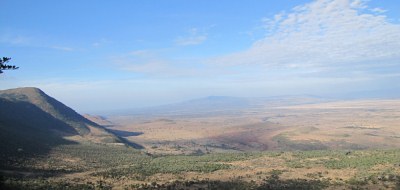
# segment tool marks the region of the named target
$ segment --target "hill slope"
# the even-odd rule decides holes
[[[45,153],[51,147],[61,144],[74,143],[73,141],[66,140],[65,137],[80,141],[88,141],[98,143],[119,143],[124,141],[124,140],[110,133],[103,127],[85,118],[70,108],[36,88],[19,88],[15,89],[5,90],[0,91],[0,149],[3,157],[28,155]]]

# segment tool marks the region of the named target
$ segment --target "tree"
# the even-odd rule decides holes
[[[16,67],[15,65],[7,65],[6,63],[10,61],[11,59],[12,58],[4,57],[2,58],[0,58],[0,73],[3,73],[2,69],[3,70],[14,70],[19,68],[20,67]]]

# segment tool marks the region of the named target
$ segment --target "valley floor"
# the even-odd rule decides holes
[[[278,189],[391,189],[400,188],[400,150],[380,150],[334,151],[330,150],[314,151],[272,151],[240,153],[213,153],[196,156],[170,155],[165,156],[155,155],[150,156],[134,149],[122,146],[99,145],[93,144],[79,144],[77,145],[64,145],[56,148],[47,156],[37,159],[20,162],[9,168],[1,169],[1,184],[3,189],[141,189]]]
[[[126,138],[145,147],[147,152],[154,154],[189,154],[217,152],[229,152],[277,150],[339,150],[400,148],[400,100],[359,100],[355,101],[341,101],[296,105],[286,105],[282,103],[274,106],[268,105],[261,105],[249,108],[209,114],[190,112],[148,116],[117,116],[109,117],[116,125],[109,128],[136,134],[134,135],[126,135]]]
[[[118,144],[102,144],[85,141],[54,146],[48,153],[24,159],[23,155],[2,160],[1,168],[0,189],[400,189],[400,122],[400,100],[366,100],[365,101],[329,102],[314,104],[283,106],[261,106],[220,114],[198,114],[145,116],[120,116],[108,117],[113,123],[107,121],[107,129],[115,134],[144,147],[140,150]]]

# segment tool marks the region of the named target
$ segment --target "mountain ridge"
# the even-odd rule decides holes
[[[39,153],[44,154],[53,147],[63,144],[86,142],[101,144],[124,145],[133,145],[128,141],[120,137],[108,130],[104,127],[93,122],[87,119],[69,107],[49,96],[40,89],[32,87],[19,88],[4,90],[0,90],[0,154],[1,152],[0,160],[2,160],[10,155],[21,157],[21,154],[26,155],[35,154]]]
[[[51,97],[38,88],[32,87],[25,87],[19,88],[11,89],[0,91],[0,98],[7,99],[13,101],[20,101],[27,102],[31,103],[56,118],[67,123],[76,129],[80,133],[78,134],[84,135],[89,133],[89,128],[86,126],[79,123],[79,121],[87,123],[92,125],[96,125],[79,114],[72,109],[62,103]]]

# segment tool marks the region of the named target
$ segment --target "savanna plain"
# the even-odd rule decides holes
[[[127,113],[115,113],[104,116],[94,115],[84,115],[89,124],[88,133],[63,136],[67,142],[60,142],[48,147],[45,152],[32,154],[15,143],[2,158],[1,181],[2,188],[11,189],[400,189],[400,101],[396,99],[343,100],[325,100],[301,97],[262,99],[241,99],[244,103],[233,107],[228,97],[209,97],[174,105],[158,107],[149,110],[137,110]]]

